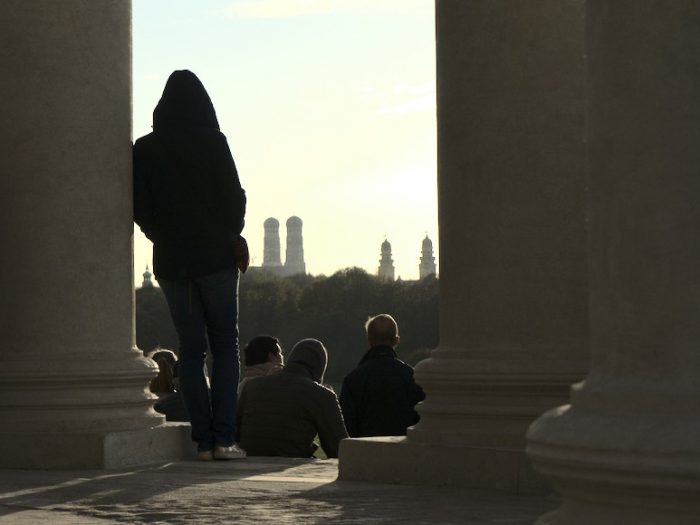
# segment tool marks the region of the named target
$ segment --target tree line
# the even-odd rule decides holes
[[[427,357],[432,349],[438,346],[438,279],[432,275],[418,281],[383,281],[359,268],[347,268],[329,276],[296,275],[283,278],[260,269],[241,276],[239,295],[239,325],[241,348],[253,337],[263,334],[273,335],[279,339],[286,355],[301,338],[312,337],[321,340],[329,351],[329,364],[325,379],[329,383],[338,386],[346,374],[357,365],[367,347],[364,324],[368,317],[380,313],[388,313],[395,317],[399,325],[401,340],[398,350],[399,358],[413,365]],[[177,336],[170,318],[166,301],[160,289],[155,287],[136,289],[136,337],[139,348],[145,352],[161,347],[177,350]]]

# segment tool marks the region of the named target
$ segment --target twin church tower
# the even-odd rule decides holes
[[[281,254],[279,228],[280,224],[278,220],[272,217],[265,220],[264,225],[264,254],[262,268],[276,274],[284,276],[298,274],[305,274],[306,270],[304,258],[302,228],[303,224],[302,220],[296,216],[291,216],[286,222],[287,231],[286,246],[286,256],[284,266],[281,261]]]

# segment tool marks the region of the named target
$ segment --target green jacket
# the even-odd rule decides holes
[[[240,396],[237,413],[238,443],[250,456],[311,457],[318,447],[312,442],[318,433],[324,451],[328,457],[338,457],[339,440],[348,437],[336,394],[330,389],[312,380],[309,373],[303,369],[288,366],[277,374],[252,379],[246,383]]]

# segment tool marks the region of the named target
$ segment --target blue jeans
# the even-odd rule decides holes
[[[181,391],[191,422],[193,441],[197,442],[199,451],[210,450],[215,446],[231,446],[234,442],[237,401],[237,388],[240,372],[237,317],[238,313],[238,269],[231,268],[217,273],[182,281],[158,280],[166,298],[179,339],[179,358],[178,371]],[[205,375],[205,361],[208,346],[211,350],[213,362],[211,377],[211,396]]]

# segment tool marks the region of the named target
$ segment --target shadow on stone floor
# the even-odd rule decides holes
[[[344,481],[335,481],[310,490],[296,497],[328,504],[334,508],[332,523],[352,523],[373,524],[394,523],[431,524],[459,524],[482,525],[492,524],[529,525],[539,516],[557,507],[559,502],[556,496],[519,496],[467,489],[453,489],[442,487],[375,484]]]
[[[529,524],[539,515],[557,506],[557,498],[513,496],[460,489],[337,481],[337,461],[276,458],[250,458],[242,461],[222,462],[181,462],[125,471],[0,471],[0,523],[32,523],[31,518],[49,515],[53,525],[60,525],[88,519],[101,523],[235,523],[248,524],[271,523],[403,523],[474,524]]]

